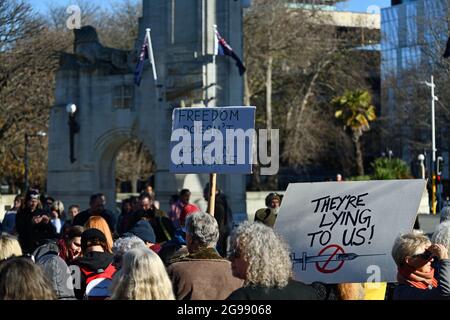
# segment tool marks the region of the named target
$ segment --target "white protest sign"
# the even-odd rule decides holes
[[[382,282],[396,282],[397,268],[391,256],[391,250],[395,239],[399,233],[411,231],[418,211],[420,200],[426,184],[425,180],[387,180],[385,181],[304,183],[289,185],[277,218],[275,229],[289,243],[296,279],[306,283],[317,281],[327,283]],[[373,279],[372,274],[373,269],[379,271],[379,279]]]

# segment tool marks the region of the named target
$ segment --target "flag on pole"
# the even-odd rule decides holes
[[[156,67],[154,59],[153,52],[152,44],[150,34],[150,29],[147,29],[143,44],[140,53],[137,65],[135,70],[134,81],[137,86],[140,86],[140,82],[141,82],[145,59],[146,60],[150,58],[150,62],[152,66],[154,80],[157,81]]]
[[[231,47],[221,36],[217,30],[216,25],[215,27],[215,55],[219,55],[223,56],[226,55],[231,57],[232,58],[236,61],[236,66],[238,67],[239,73],[242,76],[246,70],[245,66],[241,60],[235,53]]]

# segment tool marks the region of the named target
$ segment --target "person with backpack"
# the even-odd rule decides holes
[[[110,297],[111,293],[109,290],[116,269],[113,264],[113,254],[107,252],[107,241],[104,233],[97,229],[93,228],[84,231],[81,236],[81,247],[83,256],[74,261],[74,265],[78,267],[79,272],[76,272],[78,280],[75,284],[75,294],[77,299],[102,300]]]
[[[71,300],[75,299],[73,284],[73,279],[69,268],[65,261],[59,256],[60,251],[57,242],[53,239],[47,239],[42,241],[40,246],[33,252],[32,256],[34,257],[35,263],[41,267],[48,278],[54,290],[58,300]]]

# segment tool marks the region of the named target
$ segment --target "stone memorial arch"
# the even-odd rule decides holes
[[[238,55],[242,56],[242,15],[243,5],[241,1],[207,0],[143,0],[143,15],[139,21],[139,35],[133,53],[105,47],[99,42],[95,28],[87,26],[75,31],[74,53],[62,56],[56,83],[55,102],[50,115],[48,169],[48,193],[68,205],[74,203],[87,207],[91,193],[102,192],[107,195],[107,207],[113,210],[115,202],[115,169],[117,152],[132,139],[138,139],[143,142],[150,152],[156,164],[155,183],[154,189],[163,209],[167,209],[169,196],[184,188],[193,190],[192,201],[199,201],[202,197],[201,190],[208,180],[208,175],[176,175],[169,173],[169,144],[171,132],[171,115],[174,107],[243,105],[243,81],[232,59],[220,56],[216,58],[216,68],[213,62],[214,43],[213,25],[217,24],[222,36],[226,38]],[[245,212],[245,175],[218,175],[218,185],[227,195],[234,212]],[[151,28],[151,33],[158,77],[155,83],[150,65],[147,60],[140,86],[135,86],[133,82],[136,60],[147,28]],[[68,104],[76,105],[76,111],[71,117],[65,109]]]

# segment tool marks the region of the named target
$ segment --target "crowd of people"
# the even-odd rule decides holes
[[[196,204],[190,203],[191,192],[184,188],[171,201],[168,214],[160,209],[151,187],[139,195],[122,201],[122,210],[117,219],[114,214],[105,208],[106,198],[100,193],[91,195],[88,209],[80,212],[80,206],[73,204],[66,211],[63,203],[50,197],[41,196],[37,190],[29,190],[24,199],[16,196],[12,209],[6,213],[1,225],[3,230],[0,240],[0,299],[42,299],[181,300],[269,300],[273,299],[300,300],[356,300],[369,299],[374,290],[370,283],[344,283],[332,285],[316,282],[308,285],[294,279],[289,246],[273,229],[283,196],[272,192],[266,198],[266,208],[256,211],[253,222],[244,221],[233,228],[231,211],[223,194],[217,190],[214,215],[202,212]],[[375,299],[450,299],[450,261],[447,256],[450,240],[450,221],[445,221],[449,210],[444,208],[442,221],[431,239],[418,230],[399,235],[392,247],[392,257],[398,268],[398,278],[395,284],[377,284]],[[209,187],[205,186],[204,197],[209,199]]]

